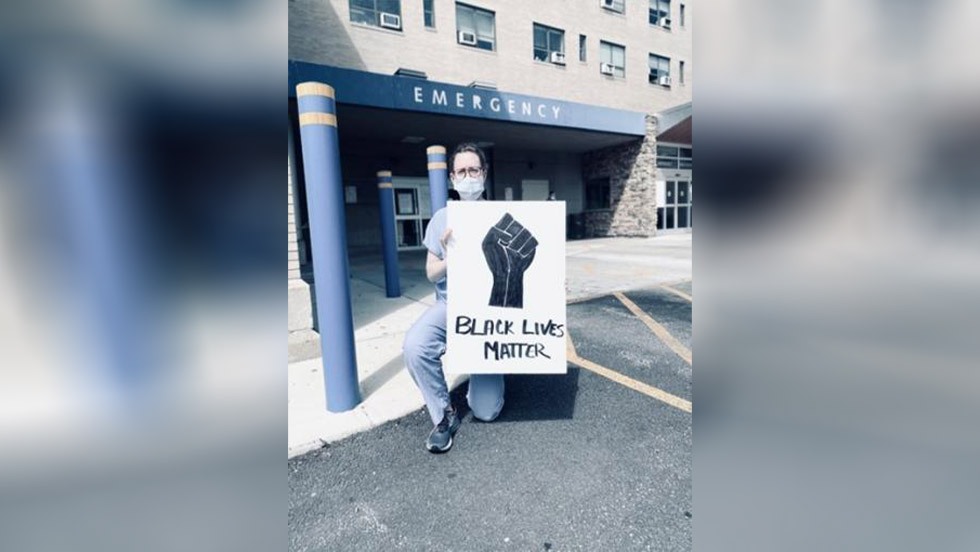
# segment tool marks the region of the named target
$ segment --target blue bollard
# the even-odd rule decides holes
[[[446,147],[437,145],[426,148],[431,204],[431,210],[433,215],[440,209],[446,206],[448,191],[448,175]]]
[[[333,87],[318,82],[304,82],[296,86],[311,242],[311,246],[327,408],[330,412],[344,412],[352,409],[361,401],[358,382],[348,269],[344,197],[340,166],[335,99]]]
[[[392,173],[388,171],[377,171],[379,198],[379,207],[382,232],[383,253],[385,272],[386,296],[391,298],[400,296],[400,286],[395,221],[394,194],[392,182]]]

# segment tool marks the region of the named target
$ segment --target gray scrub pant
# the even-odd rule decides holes
[[[442,367],[441,359],[446,349],[446,302],[437,300],[434,305],[430,306],[406,334],[403,349],[405,362],[408,370],[422,394],[434,425],[441,421],[444,411],[450,404],[449,391]],[[499,414],[504,404],[504,376],[500,374],[474,374],[470,376],[467,398],[468,404],[475,418],[484,421],[493,421]]]

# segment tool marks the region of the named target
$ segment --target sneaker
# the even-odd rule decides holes
[[[430,433],[425,444],[427,450],[434,453],[440,453],[448,451],[452,447],[453,441],[453,436],[459,427],[460,421],[454,409],[446,409],[442,420],[433,429]]]

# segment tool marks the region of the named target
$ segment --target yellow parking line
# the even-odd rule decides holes
[[[623,294],[619,292],[614,292],[613,295],[621,302],[636,316],[649,327],[656,336],[684,360],[689,364],[692,364],[692,355],[690,350],[675,338],[660,324],[647,314]]]
[[[692,413],[692,403],[686,400],[639,381],[604,367],[586,359],[579,357],[567,359],[573,364],[614,381],[688,413]]]
[[[686,293],[669,286],[665,285],[661,285],[662,288],[690,302],[694,302],[692,296]]]
[[[566,333],[566,341],[567,361],[579,367],[590,371],[662,402],[686,412],[692,413],[692,403],[682,398],[619,373],[578,356],[573,343],[570,333]]]

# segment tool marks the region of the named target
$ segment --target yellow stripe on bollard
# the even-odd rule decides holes
[[[297,96],[323,96],[331,98],[335,98],[335,92],[333,87],[322,83],[314,82],[305,82],[297,85],[296,90]]]
[[[300,126],[313,125],[325,125],[335,127],[337,127],[337,120],[335,115],[321,112],[309,112],[299,114],[299,122]]]

